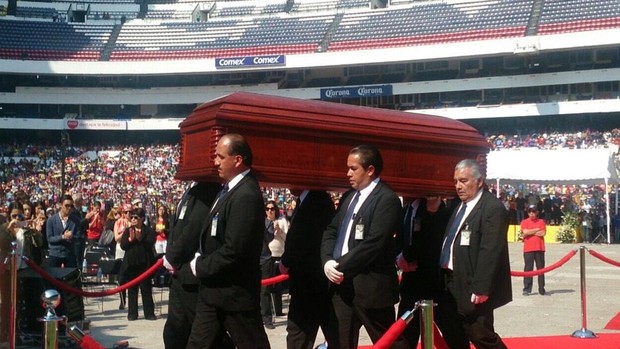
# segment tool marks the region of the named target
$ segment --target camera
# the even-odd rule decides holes
[[[27,226],[28,222],[23,220],[22,220],[20,220],[15,223],[16,228],[17,227],[22,228]],[[23,217],[21,218],[23,219]]]

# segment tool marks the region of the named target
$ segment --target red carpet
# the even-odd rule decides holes
[[[607,324],[605,327],[605,329],[610,330],[620,330],[620,312],[614,316]]]
[[[569,335],[540,337],[530,337],[506,338],[505,342],[508,348],[513,349],[599,349],[620,349],[620,334],[605,334],[597,334],[597,338],[588,339],[574,338]]]
[[[605,333],[601,334],[597,334],[596,338],[588,339],[574,338],[569,335],[538,337],[526,337],[504,338],[503,340],[509,349],[620,349],[620,334],[614,334]],[[359,349],[369,349],[373,346],[360,346]]]

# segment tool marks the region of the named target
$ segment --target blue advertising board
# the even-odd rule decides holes
[[[249,67],[268,66],[278,66],[285,65],[286,60],[284,55],[272,55],[268,56],[252,56],[240,57],[218,58],[215,59],[215,68],[218,69],[243,68]]]

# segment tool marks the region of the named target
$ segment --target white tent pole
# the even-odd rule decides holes
[[[498,177],[496,180],[496,189],[497,187],[496,194],[497,198],[500,198],[500,180]]]
[[[610,230],[611,226],[610,217],[610,202],[608,188],[608,178],[605,178],[605,189],[606,209],[606,213],[607,233],[607,243],[609,244],[611,243],[610,238]]]

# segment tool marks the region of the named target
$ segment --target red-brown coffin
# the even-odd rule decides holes
[[[305,100],[242,92],[237,92],[206,103],[196,108],[190,116],[180,123],[181,139],[181,152],[176,178],[184,180],[220,181],[213,161],[217,142],[224,134],[233,132],[244,135],[252,148],[254,156],[253,166],[262,185],[267,186],[329,190],[341,190],[349,188],[346,161],[349,150],[354,146],[365,143],[375,144],[381,151],[384,159],[384,170],[380,177],[402,196],[416,196],[429,194],[454,195],[453,174],[456,163],[465,158],[476,159],[485,166],[486,154],[489,150],[488,143],[475,129],[461,122],[442,117],[319,101]]]

